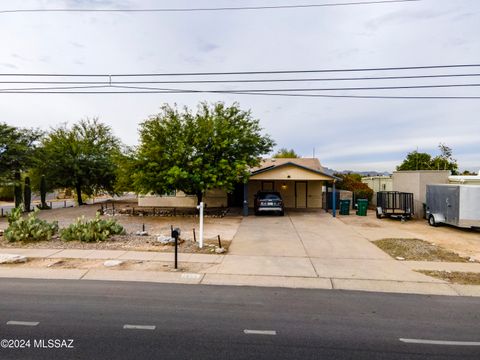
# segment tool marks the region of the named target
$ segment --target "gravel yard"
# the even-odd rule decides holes
[[[204,221],[204,236],[205,240],[203,249],[199,249],[197,245],[193,240],[193,228],[196,232],[197,242],[199,237],[198,228],[198,217],[188,216],[178,216],[174,217],[115,215],[114,217],[125,229],[128,235],[115,236],[104,242],[92,243],[84,243],[77,241],[66,242],[56,238],[50,241],[19,243],[20,242],[9,243],[0,235],[0,247],[59,248],[90,249],[110,249],[173,252],[175,247],[168,245],[164,245],[156,240],[159,235],[169,236],[171,227],[179,227],[181,231],[179,251],[189,253],[195,252],[200,253],[212,253],[218,245],[218,235],[220,235],[222,247],[227,250],[241,222],[241,217],[232,215],[221,218],[206,217]],[[60,228],[66,227],[79,217],[84,216],[88,219],[94,218],[96,213],[100,208],[100,204],[62,209],[47,210],[39,212],[39,218],[49,221],[58,221]],[[136,204],[136,202],[119,202],[114,206],[118,209]],[[0,230],[8,227],[7,218],[0,218]],[[142,230],[144,225],[149,236],[136,236],[136,232]],[[112,218],[111,214],[102,216]]]
[[[419,239],[440,247],[448,251],[458,254],[459,256],[468,258],[472,257],[480,262],[480,231],[471,229],[463,229],[447,226],[432,227],[428,225],[426,220],[420,219],[414,219],[403,222],[396,219],[377,219],[373,211],[369,211],[368,216],[365,217],[353,215],[345,216],[338,216],[338,219],[354,229],[358,233],[371,241],[386,239]]]
[[[373,243],[394,258],[400,258],[406,260],[420,261],[459,262],[470,262],[468,258],[462,257],[455,253],[444,249],[440,247],[419,239],[383,239],[374,241]]]

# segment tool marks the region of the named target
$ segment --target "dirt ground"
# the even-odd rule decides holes
[[[464,272],[438,271],[418,270],[418,272],[422,273],[429,276],[445,280],[451,283],[455,283],[465,285],[480,285],[480,273]]]
[[[450,262],[474,262],[468,258],[462,257],[453,252],[423,240],[417,239],[385,239],[373,241],[373,243],[394,258],[403,258],[404,260],[421,261]]]
[[[178,216],[174,217],[146,216],[116,215],[112,216],[126,229],[127,236],[116,236],[105,242],[93,243],[82,243],[77,241],[67,242],[56,239],[49,241],[22,244],[18,243],[10,243],[0,236],[0,247],[19,247],[24,246],[32,248],[67,248],[90,249],[117,249],[151,251],[173,251],[173,246],[160,244],[155,241],[158,235],[170,236],[171,226],[181,228],[180,238],[185,241],[180,244],[180,252],[194,252],[209,253],[213,252],[218,244],[218,235],[220,235],[222,246],[227,249],[241,222],[241,217],[233,215],[220,218],[206,217],[204,221],[204,234],[205,246],[201,251],[193,241],[193,229],[195,229],[197,240],[199,236],[199,222],[198,217],[188,217]],[[44,210],[39,213],[39,218],[49,221],[58,221],[60,228],[66,227],[80,217],[93,218],[100,208],[100,204],[78,207]],[[8,227],[7,218],[0,218],[0,230]],[[144,224],[149,236],[136,236],[135,233],[142,230]],[[127,206],[129,202],[122,202],[115,205],[117,209]],[[111,214],[103,217],[112,218]]]
[[[414,219],[403,222],[396,219],[377,219],[374,212],[370,211],[366,217],[353,215],[337,217],[346,224],[353,227],[356,231],[371,241],[386,239],[393,239],[397,238],[410,239],[420,239],[454,252],[464,257],[472,257],[480,262],[480,231],[476,230],[456,228],[451,226],[445,225],[437,227],[430,227],[425,219]]]
[[[119,266],[106,267],[104,264],[105,260],[73,259],[53,259],[47,258],[43,259],[37,258],[33,258],[24,263],[12,264],[2,264],[0,267],[42,268],[63,269],[80,269],[125,270],[152,271],[173,271],[190,272],[197,273],[202,272],[217,264],[211,263],[182,263],[180,269],[175,271],[173,264],[170,262],[150,261],[141,261],[129,260],[123,261]]]

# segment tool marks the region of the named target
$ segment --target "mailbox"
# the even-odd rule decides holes
[[[181,233],[181,232],[180,228],[173,228],[171,231],[171,237],[177,239],[178,239]]]

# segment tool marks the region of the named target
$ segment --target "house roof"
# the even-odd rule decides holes
[[[285,166],[293,166],[319,174],[328,177],[332,179],[332,180],[337,178],[323,172],[323,168],[320,163],[319,159],[315,158],[269,158],[267,159],[262,159],[260,165],[256,167],[251,169],[251,174],[254,175],[265,172]]]
[[[290,163],[314,170],[319,171],[323,171],[323,169],[318,158],[267,158],[263,159],[258,167],[252,168],[252,173],[265,168],[269,168],[273,166],[277,166],[282,165],[286,163]]]

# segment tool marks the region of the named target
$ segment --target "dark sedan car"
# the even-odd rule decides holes
[[[284,203],[281,196],[278,192],[270,191],[259,191],[255,196],[254,207],[255,215],[259,215],[260,213],[271,212],[275,212],[282,216],[284,215]]]

